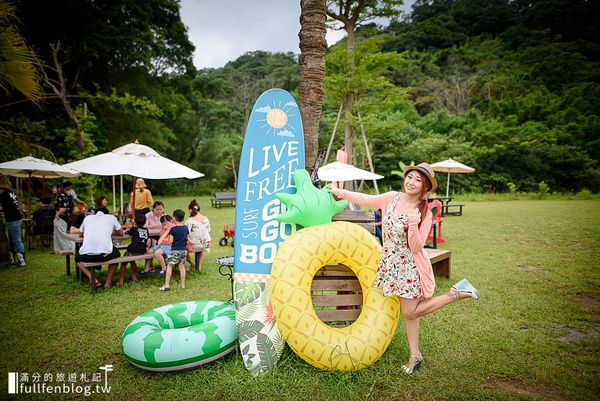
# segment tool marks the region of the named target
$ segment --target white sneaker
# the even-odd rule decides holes
[[[11,265],[15,265],[15,254],[13,252],[9,252],[9,260]]]
[[[459,281],[459,282],[452,286],[452,288],[456,290],[457,294],[461,292],[469,293],[472,298],[476,300],[480,300],[480,293],[466,278]]]
[[[26,266],[26,262],[23,254],[21,253],[16,253],[17,260],[16,261],[16,265],[19,267],[24,267]]]

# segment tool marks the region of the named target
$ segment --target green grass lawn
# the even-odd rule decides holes
[[[213,245],[201,272],[189,273],[186,290],[177,290],[178,276],[174,276],[173,291],[160,294],[161,279],[151,278],[92,294],[90,289],[75,282],[73,276],[66,276],[64,258],[53,255],[46,249],[27,253],[28,265],[25,269],[0,268],[2,319],[0,341],[2,374],[0,384],[2,394],[6,394],[8,372],[41,373],[66,374],[77,373],[78,385],[81,373],[93,374],[102,365],[113,364],[108,381],[113,399],[140,400],[467,400],[500,399],[593,400],[600,394],[600,273],[598,269],[600,256],[600,200],[565,200],[466,202],[463,217],[445,217],[442,227],[444,247],[452,250],[451,280],[439,279],[437,293],[442,294],[456,281],[467,276],[483,295],[481,301],[463,300],[421,320],[421,346],[425,359],[422,369],[411,377],[403,376],[400,367],[408,357],[403,325],[399,325],[394,339],[384,356],[370,368],[351,373],[321,371],[307,364],[287,348],[275,371],[254,379],[246,372],[240,354],[232,354],[210,365],[188,372],[155,374],[137,369],[126,361],[120,350],[121,333],[131,320],[144,311],[169,303],[198,299],[230,300],[230,282],[218,273],[216,257],[232,254],[233,248],[218,246],[224,224],[233,224],[233,208],[212,209],[208,197],[199,197],[202,210],[211,220]],[[177,208],[186,209],[191,198],[166,198],[167,213]],[[61,399],[58,395],[22,395],[13,399]],[[94,395],[94,400],[109,397]]]

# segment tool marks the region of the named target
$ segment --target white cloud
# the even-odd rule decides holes
[[[271,109],[271,107],[267,105],[256,109],[255,112],[264,113],[268,113]]]
[[[188,36],[196,48],[193,59],[196,68],[216,68],[224,66],[228,62],[234,60],[246,52],[260,50],[275,52],[290,52],[299,54],[300,0],[181,0],[181,8],[180,12],[182,20],[188,28]],[[330,46],[346,36],[343,30],[327,30],[326,41]],[[402,8],[408,9],[415,0],[407,0]]]
[[[255,0],[251,1],[239,0],[181,0],[181,16],[184,23],[188,28],[188,36],[195,46],[194,63],[198,68],[213,67],[220,67],[249,51],[262,50],[274,52],[290,52],[299,53],[298,40],[300,7],[299,2],[290,0],[280,1]]]

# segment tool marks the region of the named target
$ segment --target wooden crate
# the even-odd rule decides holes
[[[315,274],[311,287],[312,302],[318,317],[327,324],[336,327],[342,327],[352,324],[358,317],[362,309],[362,289],[357,278],[349,268],[341,264],[324,266]],[[373,212],[344,210],[333,217],[333,221],[346,221],[358,224],[373,234],[375,233]],[[450,272],[450,261],[451,251],[443,249],[427,249],[426,250],[432,264],[434,275],[449,278]]]
[[[342,327],[350,324],[357,319],[361,311],[362,305],[362,289],[358,279],[350,269],[343,265],[340,264],[336,265],[327,265],[323,267],[315,274],[311,287],[312,301],[317,315],[324,323],[337,327]]]

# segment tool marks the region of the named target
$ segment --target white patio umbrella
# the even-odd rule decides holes
[[[142,178],[151,179],[185,178],[192,179],[205,176],[203,174],[162,156],[151,148],[147,146],[136,143],[131,143],[113,150],[109,152],[66,164],[63,166],[85,173],[104,176],[123,175],[129,175]]]
[[[21,178],[28,178],[28,209],[31,213],[31,206],[30,202],[31,198],[31,178],[56,178],[63,177],[67,178],[79,176],[79,172],[68,168],[47,160],[36,158],[31,156],[27,156],[0,164],[0,174]]]
[[[446,172],[447,176],[446,197],[449,197],[449,191],[450,173],[474,173],[475,169],[452,159],[453,158],[449,158],[449,159],[439,162],[430,165],[432,169],[437,172]]]
[[[317,172],[318,178],[323,181],[341,181],[364,180],[375,180],[384,178],[385,177],[359,168],[352,165],[335,161],[319,168]]]
[[[120,147],[109,152],[66,164],[63,166],[85,173],[103,176],[130,175],[134,177],[134,182],[137,177],[149,179],[159,179],[182,178],[193,179],[203,177],[203,174],[162,156],[151,148],[136,142],[131,143]],[[123,201],[122,187],[121,189],[121,205]]]
[[[76,171],[53,162],[42,159],[39,159],[31,156],[27,156],[0,164],[0,173],[6,175],[22,178],[47,178],[70,177],[75,177],[80,175],[80,172]]]

